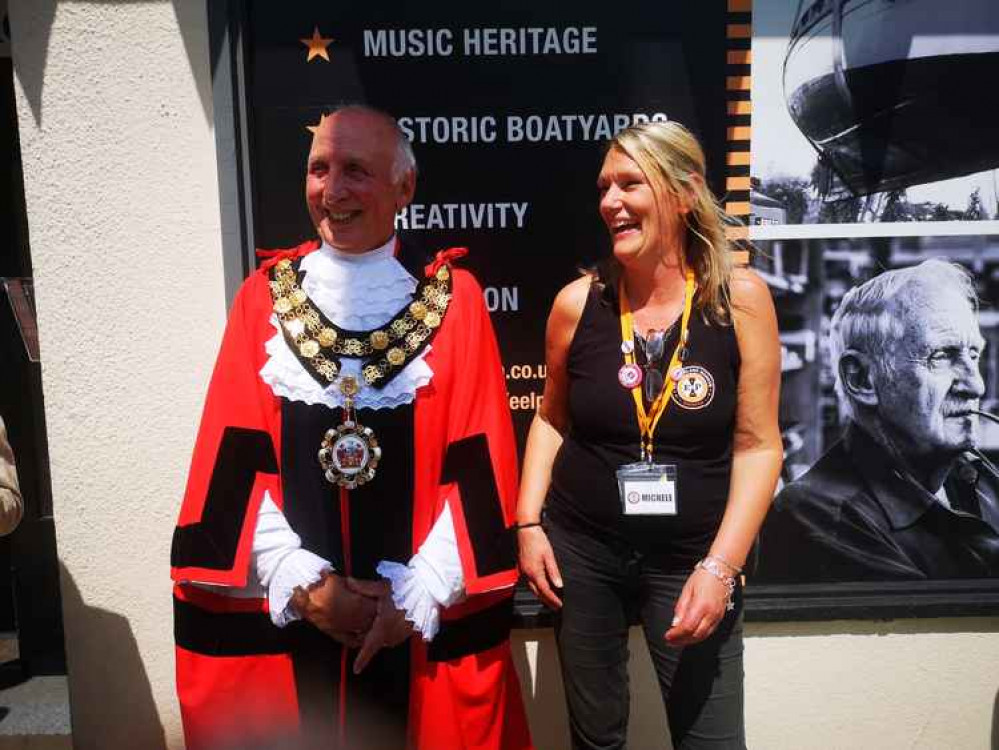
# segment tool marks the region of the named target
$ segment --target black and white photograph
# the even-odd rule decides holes
[[[761,538],[755,582],[763,584],[822,584],[848,582],[915,582],[999,577],[999,314],[994,305],[999,289],[999,235],[823,239],[762,242],[754,264],[770,285],[776,301],[782,342],[781,426],[786,456],[782,481]]]
[[[999,151],[989,94],[999,73],[999,4],[992,0],[953,0],[943,9],[935,0],[772,0],[754,3],[752,171],[752,225],[834,224],[884,222],[988,221],[998,219]]]

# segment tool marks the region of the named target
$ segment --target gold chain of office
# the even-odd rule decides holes
[[[441,324],[451,299],[451,276],[447,265],[443,265],[432,275],[420,281],[414,293],[414,299],[385,324],[370,331],[349,331],[336,326],[318,310],[301,287],[299,274],[293,262],[286,257],[274,265],[269,282],[274,311],[294,352],[328,383],[333,383],[339,375],[340,367],[336,355],[367,359],[362,368],[362,376],[367,385],[376,385],[401,368],[422,348]]]

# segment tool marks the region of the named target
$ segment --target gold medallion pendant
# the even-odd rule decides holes
[[[340,379],[340,390],[344,397],[343,420],[337,427],[327,430],[321,444],[318,457],[326,479],[331,483],[347,489],[353,489],[372,480],[381,457],[381,450],[373,431],[357,422],[354,412],[354,397],[358,390],[357,380],[349,375]]]
[[[354,411],[355,398],[361,385],[380,390],[424,351],[441,327],[452,298],[452,273],[445,263],[417,283],[413,298],[378,328],[370,330],[348,330],[334,324],[309,297],[304,288],[305,273],[301,268],[301,258],[284,257],[271,266],[269,282],[273,311],[280,324],[285,343],[304,369],[325,389],[336,384],[344,397],[342,423],[327,430],[318,451],[318,459],[326,481],[343,488],[352,489],[373,480],[382,452],[373,430],[358,423]],[[341,370],[343,357],[360,360],[360,376],[343,376]]]

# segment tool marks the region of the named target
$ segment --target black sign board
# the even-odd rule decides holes
[[[620,128],[642,118],[678,120],[697,132],[709,158],[709,178],[717,193],[724,190],[726,151],[726,4],[640,1],[622,10],[606,3],[578,2],[564,7],[517,1],[495,5],[448,1],[433,4],[391,3],[249,3],[245,14],[248,51],[246,98],[255,241],[262,248],[291,246],[313,234],[303,197],[304,166],[311,139],[308,127],[317,123],[325,106],[362,101],[394,114],[412,140],[420,171],[415,202],[396,219],[399,231],[431,250],[461,245],[471,249],[465,262],[482,282],[501,346],[518,433],[523,437],[543,386],[543,335],[547,313],[557,290],[609,249],[597,211],[595,182],[605,141]]]

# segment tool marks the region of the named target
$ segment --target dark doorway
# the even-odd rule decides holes
[[[7,164],[7,179],[0,182],[0,278],[22,280],[13,284],[0,284],[0,409],[16,459],[25,512],[21,525],[8,537],[0,538],[0,633],[17,633],[19,660],[15,665],[23,675],[65,673],[65,666],[58,571],[40,365],[29,353],[34,304],[30,296],[32,272],[20,150],[6,2],[0,2],[3,27],[0,36],[0,150]],[[20,287],[26,294],[13,304],[6,287]],[[23,308],[20,325],[13,309],[19,302]]]

